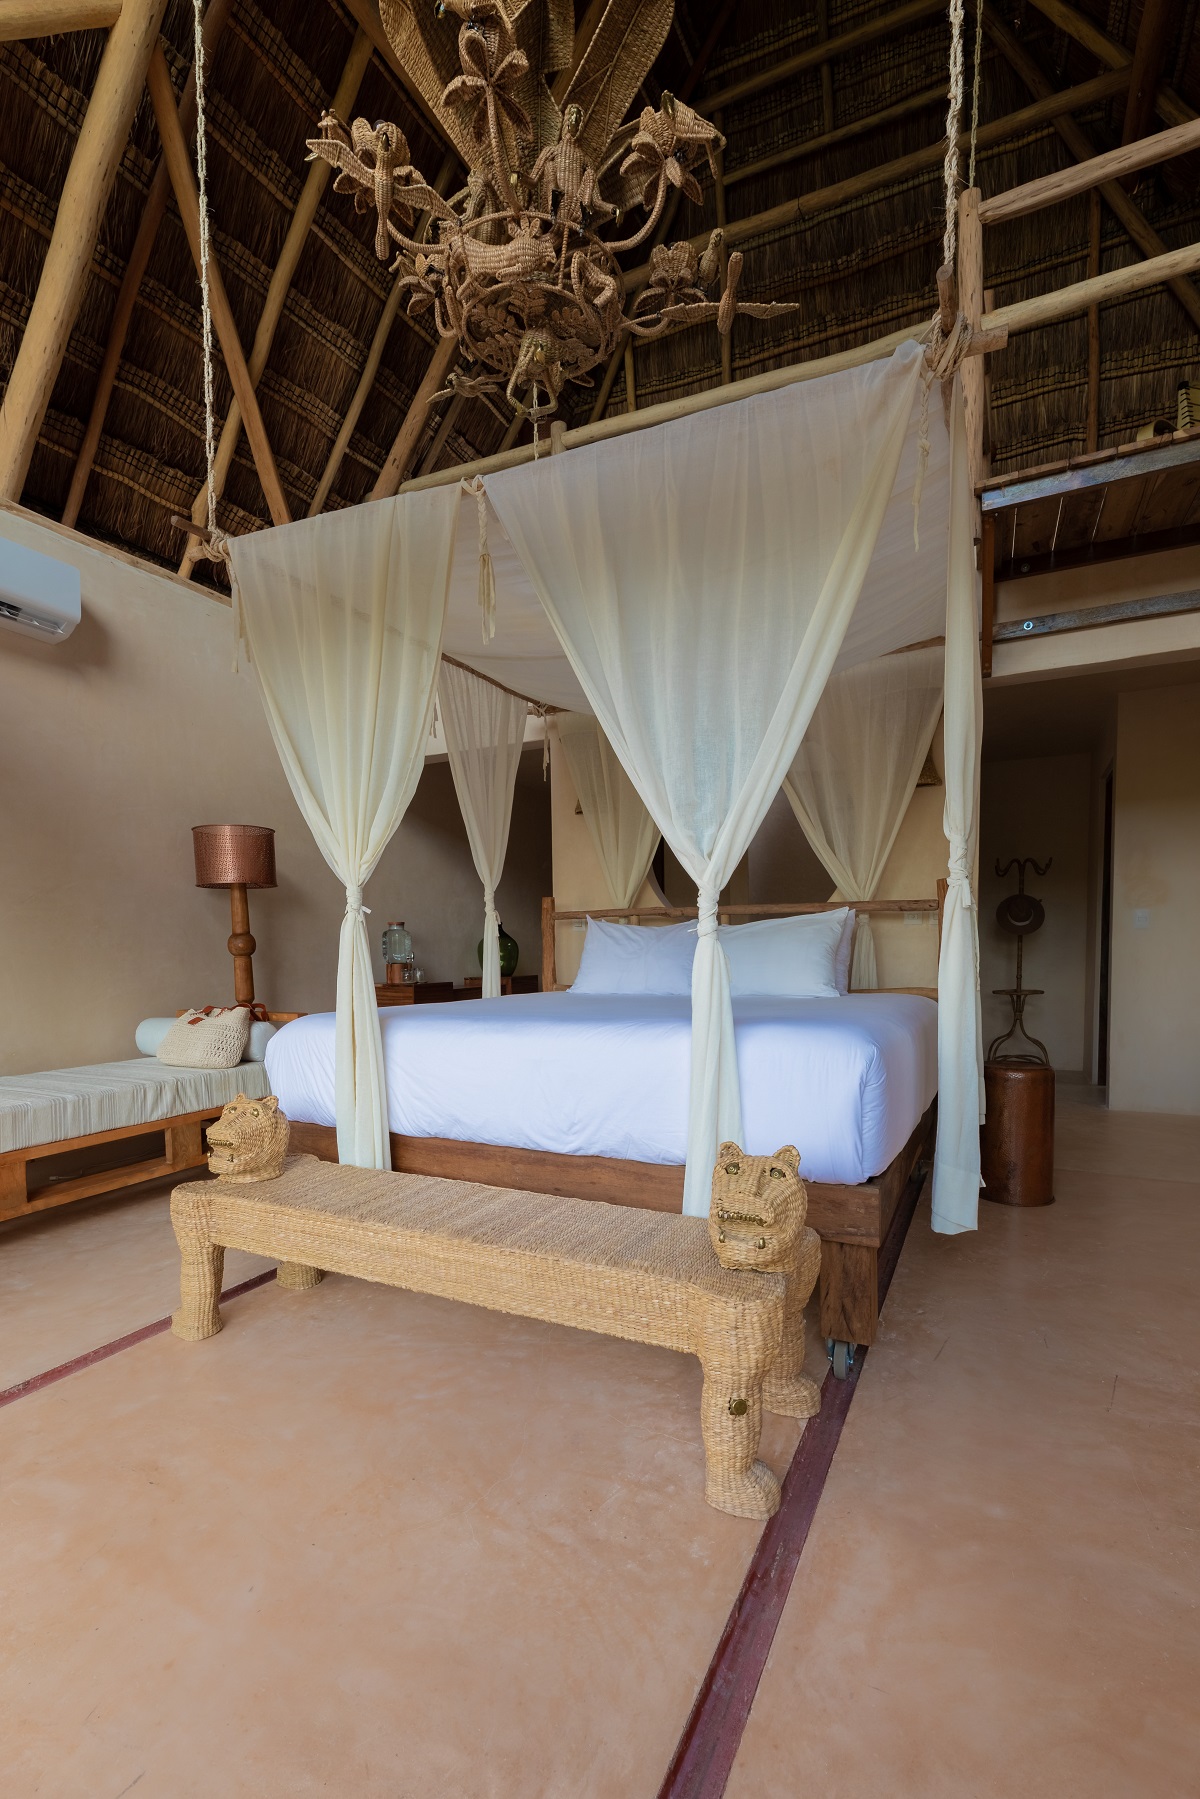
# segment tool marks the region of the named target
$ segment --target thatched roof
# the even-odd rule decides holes
[[[340,0],[235,0],[210,71],[209,164],[215,244],[243,344],[248,347],[306,170],[304,141],[335,90],[357,27]],[[930,316],[941,246],[942,174],[933,166],[746,242],[746,297],[800,300],[801,314],[775,322],[737,321],[732,353],[734,377],[852,346]],[[944,127],[948,23],[936,12],[833,62],[827,88],[818,68],[775,83],[723,110],[727,216],[736,221],[935,143]],[[199,285],[173,201],[155,242],[78,522],[88,532],[175,566],[185,543],[169,515],[189,511],[204,477]],[[308,511],[367,356],[391,283],[372,251],[372,221],[328,187],[308,236],[258,393],[292,515]],[[0,45],[0,383],[6,381],[37,284],[68,163],[105,44],[102,31]],[[87,288],[21,497],[27,506],[61,517],[125,266],[160,150],[149,101],[142,104],[110,199]],[[1087,324],[1080,318],[1019,336],[991,364],[992,470],[1041,464],[1085,449]],[[1098,442],[1122,444],[1154,418],[1174,419],[1179,379],[1200,380],[1200,334],[1177,300],[1160,288],[1104,308]],[[729,14],[692,101],[696,105],[818,42],[818,7],[779,0],[677,0],[675,24],[646,87],[679,90],[718,16]],[[986,279],[1001,305],[1087,274],[1090,202],[1086,195],[985,233]],[[431,357],[430,329],[400,314],[326,505],[343,507],[367,496]],[[701,326],[636,349],[636,403],[644,405],[721,381],[719,338]],[[1139,178],[1135,203],[1168,248],[1200,238],[1200,158],[1176,161]],[[1102,65],[1025,0],[1014,0],[1002,15],[1053,89],[1091,80]],[[402,125],[417,163],[432,179],[446,148],[376,52],[353,110]],[[1053,123],[979,152],[978,184],[987,196],[1073,161]],[[1180,0],[1162,78],[1189,109],[1200,107],[1200,29],[1196,0]],[[483,400],[462,403],[438,453],[445,465],[497,449],[508,421]],[[269,515],[244,435],[218,513],[227,530],[252,530]],[[985,38],[979,114],[983,124],[1026,106],[1032,96],[1004,56]],[[1076,7],[1115,43],[1133,49],[1141,16],[1137,0],[1077,0]],[[743,179],[739,170],[888,108],[903,115]],[[190,66],[191,4],[169,0],[162,31],[177,89]],[[1121,141],[1122,96],[1074,116],[1098,151]],[[834,37],[893,9],[874,0],[828,0],[827,32]],[[1102,269],[1139,258],[1118,220],[1103,209]],[[711,182],[699,209],[684,201],[672,234],[694,234],[715,222]],[[412,469],[422,468],[446,403],[431,412]],[[596,395],[569,389],[568,419],[581,423]],[[612,383],[608,411],[626,406],[624,372]],[[216,400],[223,415],[232,390],[221,365]]]

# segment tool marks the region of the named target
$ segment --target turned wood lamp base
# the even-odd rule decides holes
[[[193,827],[196,886],[229,889],[232,930],[226,944],[234,962],[234,999],[236,1004],[253,1004],[255,996],[252,957],[257,946],[249,925],[248,889],[276,887],[273,827],[220,825]]]

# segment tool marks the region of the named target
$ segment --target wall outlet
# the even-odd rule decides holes
[[[903,915],[906,926],[921,926],[934,915],[920,912],[905,912]]]
[[[1146,908],[1134,908],[1133,913],[1133,928],[1139,930],[1148,930],[1150,926],[1150,910]]]

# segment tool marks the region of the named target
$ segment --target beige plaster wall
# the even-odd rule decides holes
[[[1027,1002],[1025,1021],[1030,1034],[1046,1043],[1052,1066],[1063,1072],[1080,1073],[1089,1065],[1089,907],[1091,883],[1093,764],[1089,754],[985,762],[981,784],[980,896],[980,948],[984,1046],[1009,1027],[1010,1003],[993,992],[1014,985],[1016,940],[996,923],[998,902],[1018,887],[1016,870],[1001,879],[994,869],[1016,857],[1033,856],[1040,865],[1053,862],[1045,878],[1028,870],[1025,887],[1045,904],[1046,924],[1025,943],[1023,985],[1046,990]]]
[[[1109,1104],[1116,1109],[1200,1114],[1200,685],[1122,693],[1119,697],[1115,775]]]
[[[257,993],[278,1010],[331,1008],[343,895],[310,836],[282,775],[252,675],[234,675],[230,610],[198,590],[7,511],[0,515],[0,534],[76,564],[82,575],[84,619],[69,641],[51,648],[0,630],[0,1072],[19,1072],[133,1055],[133,1030],[140,1017],[232,997],[228,895],[194,887],[190,826],[223,820],[269,824],[277,830],[278,889],[251,895]],[[405,917],[427,977],[460,979],[475,967],[483,906],[447,766],[427,767],[409,813],[365,891],[373,945],[388,918]],[[507,873],[498,895],[503,918],[522,946],[522,969],[538,970],[538,905],[550,873],[548,800],[537,751],[518,788]]]

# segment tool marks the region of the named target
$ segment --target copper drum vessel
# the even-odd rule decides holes
[[[982,1132],[983,1197],[994,1202],[1016,1206],[1043,1206],[1053,1203],[1054,1071],[1046,1064],[988,1061],[984,1067],[986,1119]]]

